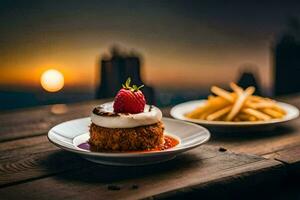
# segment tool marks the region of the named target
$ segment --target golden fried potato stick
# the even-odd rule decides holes
[[[270,116],[261,112],[260,111],[249,108],[244,108],[246,109],[242,109],[242,112],[253,116],[259,119],[266,121],[266,120],[270,120],[271,118]]]
[[[252,116],[250,116],[249,119],[249,121],[258,121],[258,119],[256,117]]]
[[[227,113],[231,110],[232,106],[230,105],[228,106],[226,106],[226,107],[219,110],[213,113],[208,115],[206,118],[206,120],[213,121],[219,118]]]
[[[243,113],[239,112],[236,116],[235,119],[237,117],[242,121],[250,121],[250,115]]]
[[[244,90],[239,86],[233,82],[231,82],[230,85],[231,89],[236,93],[238,94],[242,94],[242,93]],[[249,107],[251,106],[248,106],[248,102],[249,104],[250,102],[246,100],[244,104]],[[249,95],[250,98],[252,95]]]
[[[285,115],[277,111],[270,108],[265,108],[261,110],[263,111],[263,112],[267,114],[273,118],[281,118]]]
[[[286,115],[286,111],[278,105],[275,105],[272,109],[277,111],[278,112],[283,113],[281,114]]]
[[[277,104],[275,100],[267,99],[265,99],[265,102],[270,104],[270,105],[272,108],[273,109],[285,115],[286,113],[286,111],[281,107]]]
[[[265,101],[259,101],[261,102],[252,103],[254,102],[249,102],[247,105],[252,108],[255,109],[270,108],[271,108],[275,107],[274,103],[269,102]]]
[[[282,113],[284,116],[286,113],[286,111],[279,106],[276,102],[277,101],[266,99],[264,99],[260,98],[262,99],[257,99],[257,101],[253,102],[248,102],[247,101],[246,106],[250,108],[257,109],[269,108],[277,111],[278,112]],[[250,96],[252,97],[249,97],[250,100],[253,96]]]
[[[225,99],[230,102],[234,102],[235,99],[231,93],[223,89],[216,86],[214,86],[211,88],[211,92],[218,96],[223,97]]]
[[[227,121],[231,121],[239,112],[243,106],[248,96],[252,95],[254,93],[255,89],[254,87],[248,87],[244,92],[243,90],[240,94],[240,91],[238,91],[238,95],[237,99],[234,104],[231,111],[229,113],[226,117],[225,120]]]
[[[184,115],[187,117],[190,118],[196,118],[194,119],[200,118],[201,114],[208,108],[208,105],[206,104],[204,105],[202,105],[198,107],[194,110]]]
[[[230,103],[228,102],[224,99],[223,98],[223,102],[219,102],[219,104],[218,105],[214,105],[214,104],[207,107],[207,109],[203,112],[202,113],[199,117],[199,119],[206,120],[207,116],[208,116],[213,113],[219,110],[224,108],[225,107]]]
[[[197,108],[191,112],[186,114],[185,116],[189,118],[200,119],[202,114],[207,112],[211,113],[228,105],[229,103],[229,102],[221,97],[216,97],[210,100],[207,100],[205,104]]]
[[[212,99],[216,98],[216,96],[210,95],[209,95],[207,99],[209,100],[213,100]]]
[[[236,116],[238,117],[242,120],[240,121],[255,121],[259,120],[255,117],[251,115],[244,113],[238,112],[240,113]]]
[[[209,114],[210,113],[212,112],[209,110],[207,110],[207,111],[201,114],[199,118],[199,119],[204,120],[206,120],[206,118]]]
[[[236,93],[238,94],[238,95],[243,93],[244,90],[240,87],[234,83],[232,81],[230,84],[231,89]]]
[[[249,101],[250,100],[254,102],[259,102],[266,101],[266,98],[259,96],[253,95],[249,97]]]

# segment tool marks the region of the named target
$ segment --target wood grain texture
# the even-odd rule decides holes
[[[212,137],[208,144],[179,156],[177,159],[161,164],[142,167],[127,167],[123,168],[98,165],[88,162],[73,154],[59,149],[47,141],[46,134],[51,127],[61,122],[76,118],[88,116],[93,106],[107,100],[66,105],[66,113],[54,114],[51,106],[46,106],[0,114],[0,188],[0,195],[5,199],[25,198],[34,199],[59,199],[63,198],[82,199],[103,199],[120,198],[125,199],[148,198],[166,198],[194,193],[207,194],[219,193],[215,191],[221,190],[220,194],[227,194],[230,189],[234,188],[239,191],[243,187],[247,188],[251,187],[258,188],[254,185],[264,185],[268,182],[273,183],[280,183],[282,179],[287,177],[286,170],[292,168],[289,175],[299,174],[300,162],[300,119],[292,121],[272,132],[233,134],[212,133]],[[283,99],[299,107],[300,103],[300,96]],[[164,116],[169,116],[169,108],[162,109]],[[109,190],[108,186],[117,186],[118,190]],[[219,151],[219,147],[223,147],[229,151],[223,152]],[[256,156],[247,154],[256,154]]]
[[[270,153],[271,154],[267,154],[263,157],[266,157],[270,159],[272,158],[276,158],[276,159],[284,162],[289,164],[296,163],[300,163],[300,144],[299,146],[295,146],[290,148],[288,148],[274,152]]]
[[[55,151],[37,155],[39,158],[29,158],[9,164],[14,166],[13,170],[9,167],[5,168],[1,167],[4,173],[10,172],[9,176],[18,177],[26,176],[28,181],[24,181],[12,186],[6,185],[0,191],[1,196],[7,199],[25,198],[26,199],[62,199],[68,198],[77,199],[118,199],[159,198],[163,198],[187,192],[190,189],[194,191],[205,192],[214,185],[223,183],[228,187],[236,182],[243,180],[247,183],[247,177],[257,176],[255,184],[261,184],[268,180],[280,180],[284,175],[280,169],[284,166],[281,163],[273,160],[267,160],[261,157],[225,152],[221,152],[215,147],[206,145],[181,155],[176,159],[162,164],[139,167],[114,167],[94,164],[85,161],[76,156],[72,158],[73,154]],[[121,189],[113,190],[107,189],[112,185]],[[245,187],[252,182],[253,180],[244,185]],[[139,188],[133,189],[134,184]],[[269,172],[269,175],[265,175],[265,171]],[[39,160],[39,162],[31,162],[34,160]],[[68,160],[66,163],[62,160]],[[3,181],[3,173],[1,176]],[[62,154],[58,156],[55,154]]]
[[[226,148],[236,152],[253,154],[258,155],[264,155],[276,151],[291,147],[300,144],[300,136],[299,132],[300,128],[300,118],[288,123],[283,126],[277,127],[274,131],[249,133],[245,132],[241,133],[212,133],[212,138],[210,142],[215,145],[223,146]]]
[[[47,151],[57,149],[56,147],[49,142],[45,134],[41,136],[39,136],[21,139],[4,142],[0,143],[0,153],[1,151],[0,158],[0,162],[5,159],[15,158],[15,157],[28,155]]]
[[[0,156],[0,187],[41,177],[48,176],[52,174],[71,169],[76,169],[84,165],[88,165],[92,163],[86,161],[82,159],[78,156],[74,154],[63,151],[58,148],[49,142],[47,140],[46,136],[39,136],[37,137],[29,138],[0,143],[0,150],[2,150]],[[209,153],[204,158],[215,156]],[[8,149],[4,150],[6,146]],[[71,163],[69,164],[63,164],[65,163]]]
[[[94,105],[100,104],[110,100],[100,100],[88,102],[65,105],[65,112],[58,114],[55,113],[52,106],[44,106],[30,109],[26,109],[19,111],[9,112],[0,114],[0,142],[22,138],[43,135],[47,133],[49,129],[59,123],[69,120],[77,118],[85,117],[89,116],[92,109]]]

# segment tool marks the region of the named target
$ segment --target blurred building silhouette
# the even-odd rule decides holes
[[[296,18],[292,18],[289,22],[289,30],[277,41],[273,50],[274,52],[274,61],[275,61],[274,65],[275,69],[274,68],[275,76],[274,80],[275,82],[274,87],[274,91],[275,95],[281,95],[295,93],[300,92],[300,23]]]
[[[256,66],[247,64],[241,67],[240,74],[237,83],[240,86],[245,89],[246,88],[250,86],[254,86],[255,88],[255,93],[253,94],[260,95],[261,95],[261,88],[259,80],[257,71],[257,67]]]
[[[148,104],[155,104],[155,99],[154,92],[153,88],[148,86],[144,84],[141,78],[141,57],[138,53],[134,52],[126,53],[128,52],[123,52],[116,46],[111,48],[110,56],[103,56],[99,64],[99,71],[100,83],[96,91],[96,98],[100,99],[101,98],[110,98],[115,96],[127,79],[130,76],[133,84],[138,85],[145,85],[142,90],[146,98]]]

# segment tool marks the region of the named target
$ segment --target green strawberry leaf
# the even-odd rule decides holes
[[[129,76],[127,80],[126,79],[125,86],[123,83],[122,86],[125,90],[126,89],[131,90],[129,91],[136,92],[140,90],[138,89],[140,89],[145,86],[143,85],[142,85],[138,87],[137,85],[133,85],[132,87],[130,86],[131,80],[131,79]]]
[[[144,87],[144,85],[140,85],[142,86],[137,87],[137,91]]]
[[[129,89],[130,88],[131,78],[129,76],[128,79],[127,78],[125,85],[127,86],[125,87]]]

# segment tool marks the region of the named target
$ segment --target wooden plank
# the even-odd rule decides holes
[[[33,144],[40,140],[41,143],[29,146],[25,145],[22,147],[17,148],[8,150],[1,153],[0,160],[0,186],[10,185],[15,183],[38,178],[46,176],[64,171],[71,169],[76,169],[84,165],[88,166],[92,164],[82,159],[76,155],[60,150],[52,144],[44,141],[45,137],[35,137],[33,142],[30,142]],[[14,143],[12,141],[8,142],[11,145],[21,142],[25,140],[29,140],[33,138],[26,138],[28,139],[23,139]],[[208,158],[216,155],[208,152],[203,158]],[[3,146],[8,146],[5,144],[0,144],[0,148],[3,148]],[[64,163],[71,163],[68,165],[62,164]]]
[[[277,151],[264,155],[263,155],[265,158],[274,159],[283,163],[287,166],[287,170],[288,174],[289,182],[294,181],[294,184],[297,186],[300,175],[300,145],[296,146],[295,146]],[[299,197],[299,193],[298,191],[298,195]]]
[[[228,186],[237,181],[243,180],[247,177],[260,176],[254,180],[260,180],[254,184],[262,184],[267,180],[272,179],[272,181],[280,179],[284,176],[281,170],[283,166],[281,163],[273,160],[267,160],[260,157],[219,151],[216,147],[206,145],[181,155],[177,159],[156,165],[137,167],[114,167],[94,164],[87,162],[72,154],[62,151],[55,151],[39,154],[35,154],[34,157],[25,158],[21,161],[9,162],[9,166],[3,167],[4,163],[1,163],[1,182],[3,183],[13,179],[19,184],[10,186],[7,183],[0,191],[0,195],[5,199],[14,199],[18,198],[33,199],[63,199],[67,198],[78,199],[131,199],[155,197],[163,197],[185,192],[189,190],[206,190],[207,186],[226,182]],[[268,177],[264,175],[266,171],[270,173]],[[8,176],[6,172],[10,172]]]
[[[35,179],[51,175],[69,170],[77,169],[84,166],[91,164],[84,160],[79,158],[78,156],[61,150],[48,141],[47,136],[36,136],[38,137],[33,137],[5,142],[0,143],[0,186],[10,185],[14,183],[21,182],[28,180]],[[63,163],[72,163],[72,165],[66,165]]]
[[[264,157],[270,159],[274,159],[278,160],[287,164],[289,164],[289,166],[296,165],[300,165],[300,145],[296,146],[292,146],[294,147],[284,149],[267,154],[264,155]]]
[[[45,106],[32,109],[27,109],[8,113],[4,113],[0,115],[0,142],[16,139],[35,136],[42,135],[48,132],[49,129],[59,123],[69,120],[77,118],[85,117],[89,116],[92,109],[95,105],[103,103],[104,100],[95,101],[82,103],[64,105],[61,109],[60,107],[62,113],[58,110],[53,109],[53,106]]]
[[[59,148],[55,147],[52,143],[50,143],[45,135],[41,136],[33,137],[22,139],[9,141],[0,143],[0,153],[1,151],[0,158],[0,163],[5,160],[14,159],[20,157],[25,157],[33,154],[40,153],[53,150],[57,150]]]
[[[79,158],[73,154],[62,153],[59,149],[55,151],[46,152],[35,154],[29,155],[25,157],[19,157],[14,159],[12,158],[6,161],[2,161],[0,165],[0,187],[8,186],[13,184],[45,177],[71,170],[79,169],[90,164],[90,163]],[[67,165],[66,163],[72,163]]]
[[[277,128],[274,131],[249,133],[245,132],[241,133],[220,133],[212,132],[212,137],[210,141],[210,144],[221,146],[232,151],[239,153],[246,153],[258,155],[262,155],[294,146],[300,145],[300,136],[299,132],[300,128],[300,118],[297,119]]]

